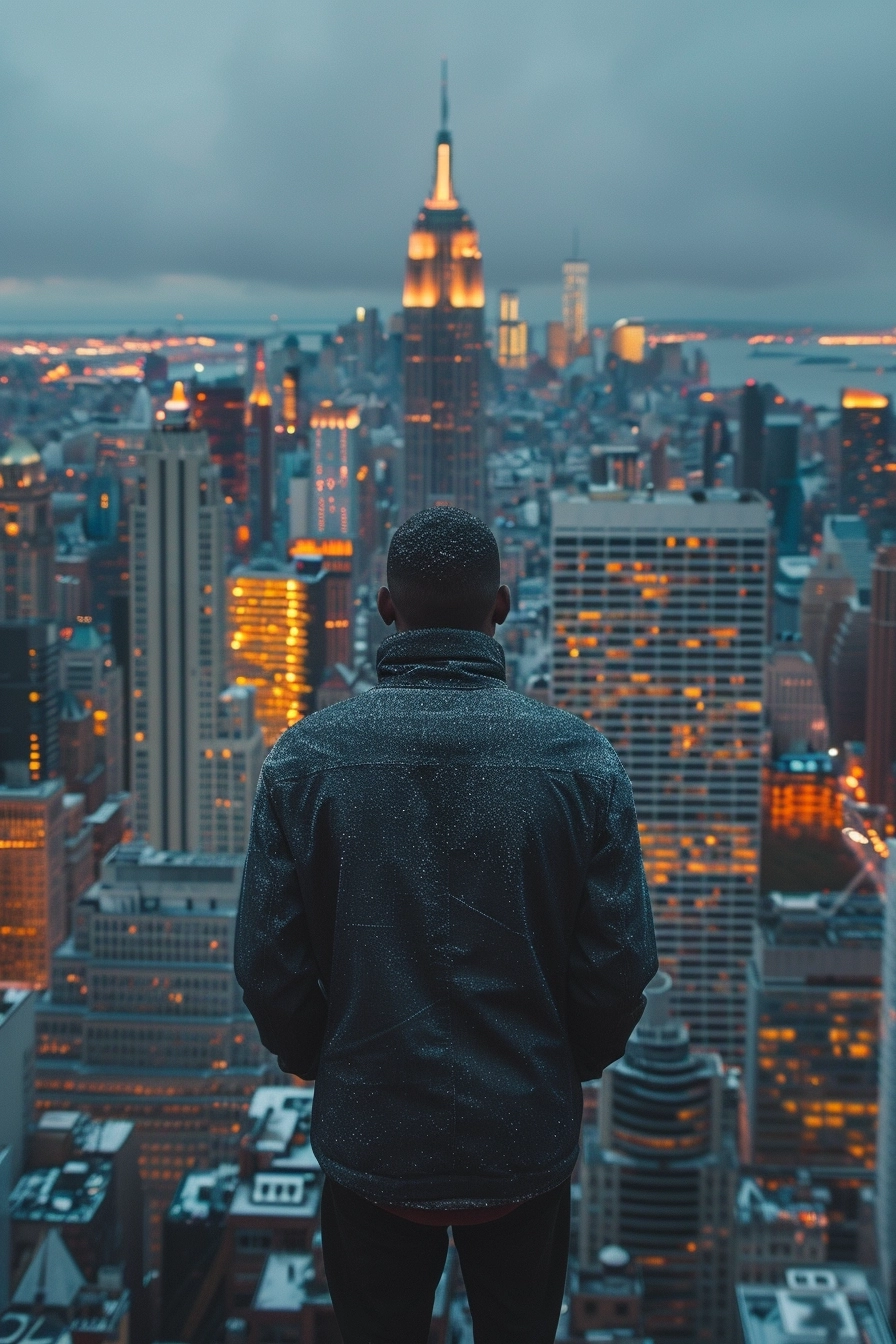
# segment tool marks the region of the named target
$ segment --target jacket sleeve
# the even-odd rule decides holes
[[[604,823],[598,826],[572,941],[568,987],[568,1033],[580,1080],[598,1078],[606,1066],[622,1056],[630,1034],[639,1021],[645,1006],[643,991],[658,969],[653,919],[643,864],[631,783],[620,765],[613,785]]]
[[[263,767],[256,795],[238,913],[235,946],[235,971],[246,1006],[256,1022],[263,1045],[277,1056],[281,1069],[305,1079],[315,1078],[326,1024],[327,1005],[320,985],[295,865],[272,798],[267,770]]]

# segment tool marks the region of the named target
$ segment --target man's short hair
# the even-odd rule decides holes
[[[421,627],[456,626],[462,628],[476,628],[487,620],[495,601],[500,582],[500,557],[495,537],[486,524],[472,514],[454,507],[437,507],[420,511],[409,518],[393,534],[387,557],[387,583],[396,608],[410,625]]]

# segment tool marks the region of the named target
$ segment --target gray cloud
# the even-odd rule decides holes
[[[85,0],[76,7],[5,6],[0,17],[0,271],[7,276],[114,280],[178,273],[295,287],[398,286],[406,231],[429,185],[440,54],[450,59],[458,187],[482,234],[489,284],[540,285],[553,281],[577,225],[596,285],[715,287],[728,293],[866,285],[889,276],[896,238],[895,93],[890,67],[895,23],[891,0],[675,0],[563,0],[548,8],[536,0],[451,0],[264,0],[250,11],[242,0],[155,1]]]

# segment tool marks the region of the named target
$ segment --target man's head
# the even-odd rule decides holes
[[[479,630],[492,635],[496,625],[503,623],[510,608],[510,590],[500,584],[500,562],[497,543],[490,529],[473,515],[457,508],[441,507],[420,511],[400,526],[393,535],[387,558],[387,586],[379,590],[377,602],[380,613],[387,625],[394,621],[398,630],[444,627]]]

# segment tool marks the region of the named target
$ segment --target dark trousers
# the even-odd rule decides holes
[[[435,1291],[445,1265],[449,1242],[448,1229],[418,1225],[387,1212],[327,1178],[323,1189],[321,1212],[322,1247],[328,1283],[344,1344],[427,1344]],[[565,1284],[570,1228],[570,1180],[554,1190],[530,1200],[497,1221],[452,1229],[473,1321],[475,1344],[554,1344]]]

